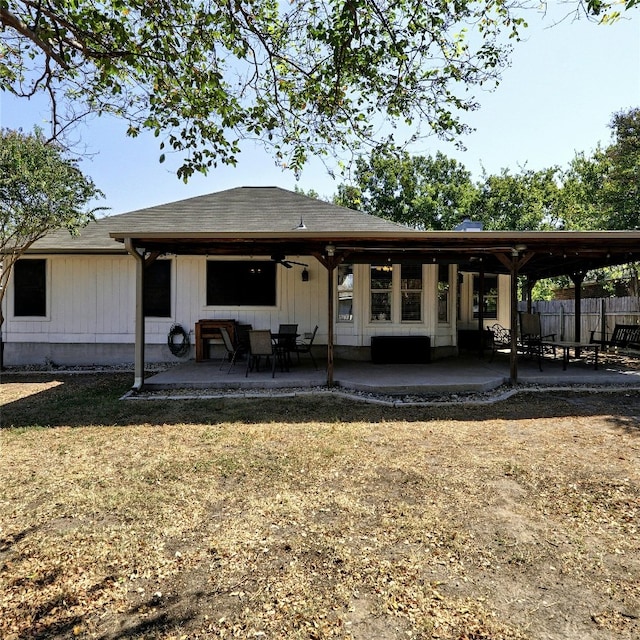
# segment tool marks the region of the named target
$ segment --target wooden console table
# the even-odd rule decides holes
[[[195,323],[195,334],[196,362],[200,362],[208,358],[207,341],[211,339],[221,339],[220,329],[225,328],[229,334],[232,344],[235,344],[236,321],[232,319],[218,320],[220,319],[202,319]]]

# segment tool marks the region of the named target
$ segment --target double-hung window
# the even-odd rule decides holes
[[[393,287],[393,266],[388,264],[382,265],[371,265],[370,270],[370,320],[374,322],[383,322],[392,320]]]
[[[450,267],[446,264],[438,264],[438,271],[437,292],[438,300],[438,323],[444,324],[450,321],[449,311],[450,301]]]
[[[402,263],[400,267],[401,280],[400,284],[401,294],[401,322],[417,322],[422,320],[422,264],[410,263]]]
[[[396,265],[387,264],[371,265],[370,270],[370,322],[418,322],[422,321],[423,291],[422,264],[418,263],[401,263]]]
[[[498,279],[497,275],[486,275],[481,279],[480,275],[474,273],[473,280],[473,317],[478,319],[480,312],[480,301],[482,297],[482,314],[484,319],[495,319],[497,316],[498,292]]]
[[[353,265],[348,263],[343,263],[338,266],[338,277],[337,294],[338,298],[337,305],[337,322],[353,322],[353,304],[354,280]]]

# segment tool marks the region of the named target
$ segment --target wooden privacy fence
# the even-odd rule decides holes
[[[591,336],[591,332],[595,331],[594,337],[598,340],[602,338],[602,331],[604,326],[605,338],[610,337],[616,324],[640,324],[640,297],[632,297],[608,298],[586,298],[581,300],[581,340],[588,341]],[[533,311],[541,313],[542,334],[556,334],[558,340],[575,341],[575,300],[570,300],[535,301],[532,307]],[[520,301],[517,306],[520,311],[526,311],[526,302]]]

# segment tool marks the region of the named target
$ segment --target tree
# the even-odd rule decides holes
[[[633,108],[613,115],[610,125],[613,141],[608,147],[598,146],[591,156],[581,153],[576,154],[563,179],[560,214],[565,227],[571,229],[597,229],[620,230],[639,228],[640,224],[640,108]]]
[[[0,278],[0,327],[3,323],[2,304],[13,265],[35,241],[55,229],[66,229],[74,235],[93,218],[98,208],[87,209],[87,203],[103,195],[91,180],[83,175],[75,162],[65,158],[57,144],[47,144],[41,132],[28,135],[16,131],[0,130],[0,257],[1,261]]]
[[[634,108],[626,112],[622,111],[614,114],[610,126],[613,132],[614,142],[606,151],[606,161],[608,165],[608,169],[604,183],[602,197],[610,215],[606,223],[608,229],[633,229],[640,228],[640,108]]]
[[[483,222],[483,227],[488,230],[511,230],[518,231],[552,229],[557,227],[557,205],[559,194],[559,168],[554,167],[538,171],[523,170],[518,174],[511,174],[508,169],[503,169],[500,175],[484,175],[479,187],[480,193],[474,208],[473,217]]]
[[[602,197],[604,186],[609,168],[609,162],[605,153],[599,145],[591,156],[581,152],[576,154],[562,177],[562,185],[558,203],[558,216],[560,227],[569,230],[579,230],[602,229],[607,228],[607,219],[610,217]]]
[[[52,104],[52,137],[58,140],[72,123],[92,114],[113,113],[126,120],[131,137],[147,129],[159,137],[161,151],[172,150],[184,159],[178,174],[184,179],[219,163],[235,164],[241,138],[258,138],[271,147],[279,162],[299,170],[307,157],[399,135],[400,125],[411,139],[433,133],[449,138],[466,129],[459,115],[477,106],[470,88],[495,84],[510,52],[510,42],[525,25],[508,0],[459,1],[381,0],[302,0],[280,4],[275,0],[154,0],[120,0],[59,2],[26,0],[0,0],[0,78],[2,88],[25,98],[43,91]]]
[[[358,158],[355,171],[355,185],[340,185],[335,201],[339,204],[384,217],[415,228],[441,230],[451,229],[468,214],[477,195],[470,173],[461,164],[439,152],[434,156],[411,156],[405,152],[397,154],[380,149],[372,153],[369,159]]]

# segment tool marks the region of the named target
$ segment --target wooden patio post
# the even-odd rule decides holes
[[[527,313],[532,313],[532,292],[536,282],[536,280],[529,275],[527,277],[527,299],[526,297],[527,305]]]
[[[135,324],[134,367],[134,380],[133,389],[138,391],[142,389],[144,384],[145,352],[145,328],[144,307],[143,303],[144,299],[144,278],[145,264],[144,255],[134,247],[130,238],[125,238],[125,246],[127,250],[136,260],[136,288],[135,301],[136,305]]]
[[[581,340],[581,286],[586,274],[583,272],[577,272],[570,275],[574,285],[574,303],[575,307],[574,324],[574,340],[579,343]],[[576,347],[576,357],[580,357],[580,349]]]
[[[512,385],[516,384],[518,379],[517,358],[517,341],[518,319],[518,256],[518,252],[513,250],[510,271],[510,305],[511,309],[510,318],[511,342],[510,361],[510,381]]]
[[[585,277],[585,273],[583,272],[572,273],[570,277],[574,284],[574,297],[575,305],[574,328],[574,339],[577,343],[581,341],[581,289],[582,283]]]
[[[481,266],[479,271],[478,286],[478,330],[479,334],[478,351],[480,357],[483,357],[484,353],[484,332],[485,316],[484,312],[485,304],[485,273],[484,266]]]
[[[335,256],[335,246],[330,243],[325,248],[324,253],[313,253],[314,257],[327,269],[327,325],[328,329],[327,348],[327,386],[332,387],[334,383],[334,301],[335,297],[334,292],[334,271],[337,265],[342,261],[343,257],[339,257]]]
[[[327,386],[332,387],[334,383],[334,289],[334,274],[335,266],[334,261],[331,257],[327,262],[328,285],[328,329],[327,352]]]

